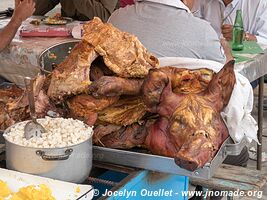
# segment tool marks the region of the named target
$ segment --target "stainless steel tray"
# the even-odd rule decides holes
[[[176,165],[173,158],[161,156],[154,155],[146,153],[142,153],[134,151],[113,149],[103,147],[95,146],[93,148],[93,159],[97,161],[132,167],[161,172],[186,176],[193,178],[208,179],[212,177],[216,170],[225,159],[229,155],[239,155],[242,150],[247,144],[246,139],[243,139],[239,144],[234,144],[231,138],[228,138],[223,144],[212,161],[208,163],[203,167],[193,172],[183,169]]]

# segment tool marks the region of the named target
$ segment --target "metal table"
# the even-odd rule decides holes
[[[264,90],[264,77],[267,73],[267,50],[266,46],[262,47],[265,48],[265,53],[263,54],[253,56],[253,61],[248,62],[241,64],[237,64],[236,67],[240,72],[242,74],[251,82],[258,79],[259,81],[259,87],[258,108],[258,139],[260,144],[262,144],[263,123],[263,110]],[[261,171],[262,163],[262,145],[257,144],[257,169]]]

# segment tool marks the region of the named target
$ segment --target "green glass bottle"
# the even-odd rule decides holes
[[[234,25],[233,30],[233,34],[232,49],[236,51],[240,51],[243,50],[244,46],[243,41],[244,30],[242,16],[241,10],[237,10],[236,12],[236,16]]]

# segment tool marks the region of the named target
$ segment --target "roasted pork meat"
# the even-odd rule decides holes
[[[0,91],[0,130],[4,130],[8,127],[14,124],[16,119],[13,119],[12,116],[9,115],[13,114],[8,112],[7,103],[13,101],[18,98],[22,96],[24,90],[14,85],[9,85],[11,86],[1,88]],[[12,112],[15,117],[17,115],[18,117],[22,116],[23,117],[22,113],[15,112],[17,113]]]
[[[141,96],[130,97],[126,96],[128,97],[123,97],[121,98],[115,103],[98,112],[98,122],[101,123],[109,123],[117,125],[124,126],[130,125],[142,119],[142,118],[146,113],[146,108],[143,101]]]
[[[14,87],[16,89],[10,90],[12,89],[4,89],[0,90],[0,94],[6,94],[0,100],[0,129],[3,130],[17,122],[27,120],[30,118],[28,104],[29,106],[27,91]],[[48,97],[45,92],[43,88],[45,81],[46,77],[40,75],[36,77],[34,83],[33,90],[35,101],[36,114],[38,118],[45,117],[49,111],[53,113],[53,116],[62,116],[64,112],[61,108],[57,108],[53,103]]]
[[[91,95],[82,94],[74,97],[69,100],[68,101],[68,105],[70,112],[70,116],[84,121],[89,125],[94,125],[96,121],[98,116],[98,112],[99,112],[104,109],[113,104],[120,98],[116,97],[110,97],[97,99]]]
[[[23,89],[22,89],[15,85],[9,85],[9,86],[1,88],[0,91],[0,102],[6,103],[11,99],[15,99],[19,97],[23,94]]]
[[[101,146],[110,148],[123,149],[130,149],[134,147],[143,147],[148,131],[147,131],[150,126],[154,121],[155,120],[149,120],[138,123],[133,123],[132,125],[126,126],[119,126],[111,124],[103,125],[97,125],[95,129],[94,130],[94,135],[93,139],[95,144]]]
[[[48,90],[48,95],[52,100],[61,102],[64,97],[82,93],[86,92],[88,87],[91,83],[90,78],[90,67],[92,62],[97,58],[98,54],[94,51],[93,47],[86,42],[82,41],[75,46],[68,57],[61,63],[52,71],[51,80]]]
[[[143,79],[130,79],[113,76],[102,76],[97,80],[92,83],[89,87],[89,91],[93,96],[98,97],[102,97],[100,96],[107,97],[117,96],[126,95],[140,95],[141,93],[141,87],[143,83]]]
[[[205,90],[200,92],[186,94],[173,92],[171,76],[162,69],[151,70],[147,78],[144,83],[143,88],[144,101],[149,110],[159,114],[160,116],[156,123],[151,126],[145,143],[148,148],[152,153],[172,157],[174,157],[177,164],[183,168],[193,171],[198,168],[203,167],[206,163],[212,159],[222,144],[228,136],[228,130],[220,114],[222,110],[229,102],[235,82],[235,76],[233,68],[234,60],[225,65],[219,73],[215,74]]]

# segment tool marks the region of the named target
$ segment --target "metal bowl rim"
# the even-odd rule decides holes
[[[41,71],[47,73],[51,73],[51,72],[44,69],[42,65],[41,59],[46,52],[51,49],[55,47],[60,45],[70,43],[75,43],[73,42],[78,43],[82,40],[74,39],[73,40],[60,42],[53,45],[42,51],[38,57],[38,69],[39,67]]]

